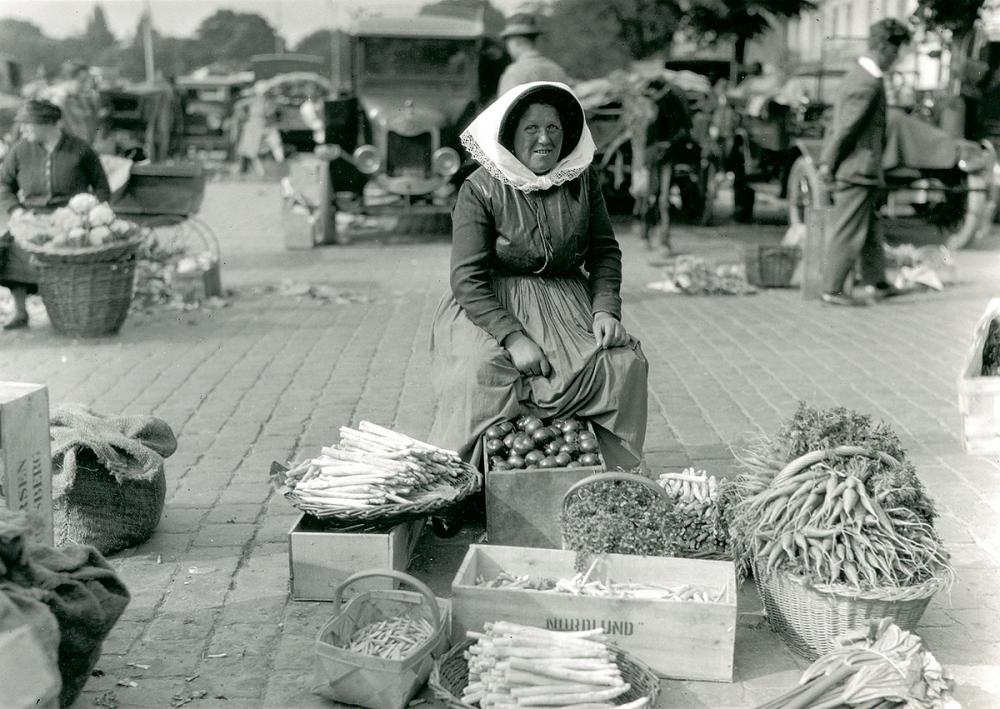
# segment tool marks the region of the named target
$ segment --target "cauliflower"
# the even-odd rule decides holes
[[[82,227],[74,227],[68,231],[66,241],[68,246],[80,246],[84,245],[87,233],[87,230]]]
[[[116,235],[120,237],[129,234],[133,227],[132,223],[126,220],[117,217],[109,226],[111,231]]]
[[[68,246],[68,234],[64,232],[60,232],[54,237],[51,242],[52,246],[57,247],[64,247]]]
[[[100,203],[94,195],[87,193],[79,193],[70,199],[68,204],[69,208],[81,215],[85,214]]]
[[[68,207],[60,207],[54,211],[50,217],[50,221],[57,232],[65,233],[76,227],[82,227],[83,223],[83,216]]]
[[[113,234],[109,228],[105,226],[98,226],[90,229],[89,234],[89,244],[99,246],[109,241],[113,238]]]
[[[111,225],[115,220],[115,216],[110,206],[106,203],[101,203],[90,209],[87,217],[91,227],[101,227]]]

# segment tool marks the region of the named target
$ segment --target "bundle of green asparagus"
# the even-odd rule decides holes
[[[333,516],[349,510],[374,509],[385,505],[415,503],[435,499],[454,499],[458,491],[449,482],[468,474],[469,466],[461,461],[456,452],[442,449],[363,420],[357,429],[340,427],[340,444],[332,447],[323,447],[319,456],[302,462],[283,473],[279,483],[282,491],[297,507],[318,517]]]
[[[483,709],[516,709],[522,707],[586,707],[592,709],[639,709],[648,705],[648,697],[619,705],[615,703],[632,689],[623,679],[601,629],[576,632],[556,632],[504,622],[486,623],[485,633],[469,632],[468,636],[478,641],[465,652],[469,668],[469,680],[461,700],[468,704],[477,704]]]

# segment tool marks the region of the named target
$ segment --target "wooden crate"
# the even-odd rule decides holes
[[[44,385],[22,383],[0,382],[0,503],[11,509],[28,513],[35,539],[49,545],[53,545],[53,512],[51,450],[49,430],[49,405],[47,389]]]
[[[966,451],[972,454],[986,455],[1000,453],[1000,376],[982,376],[983,349],[991,320],[1000,316],[1000,297],[990,301],[974,331],[972,341],[966,356],[958,384],[959,411],[961,416],[963,445]]]
[[[489,470],[488,457],[484,449],[484,468],[486,472],[486,514],[487,538],[491,544],[558,549],[562,548],[562,534],[559,519],[563,495],[572,485],[586,477],[605,471],[603,451],[598,451],[603,464],[596,466],[499,471]],[[595,431],[588,422],[588,430]]]
[[[726,589],[721,603],[682,602],[590,597],[517,589],[493,589],[474,585],[478,575],[494,579],[501,569],[513,574],[555,578],[573,577],[575,553],[569,551],[472,544],[452,584],[454,641],[458,641],[469,630],[481,630],[485,622],[501,620],[568,632],[602,626],[613,642],[650,665],[661,677],[732,682],[737,606],[735,569],[732,562],[607,554],[610,577],[617,582],[638,582],[670,585],[695,584]]]
[[[385,568],[405,571],[423,527],[423,520],[401,523],[384,532],[348,532],[338,531],[314,517],[302,515],[289,532],[289,553],[292,599],[303,601],[333,601],[336,586],[353,573],[371,568]],[[389,578],[378,578],[357,582],[344,596],[349,598],[359,591],[370,589],[392,589],[395,585]]]

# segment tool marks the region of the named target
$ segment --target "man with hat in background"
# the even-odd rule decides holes
[[[568,82],[567,74],[558,64],[542,55],[536,47],[537,38],[542,32],[536,17],[529,13],[518,13],[510,17],[500,35],[505,42],[506,48],[513,61],[504,71],[499,81],[498,94],[502,95],[512,88],[521,84],[537,81],[554,81],[564,83]]]

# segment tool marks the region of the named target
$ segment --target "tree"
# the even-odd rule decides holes
[[[196,36],[205,61],[221,61],[243,66],[254,54],[271,53],[284,46],[273,27],[262,16],[252,13],[239,13],[228,10],[219,10],[201,22],[196,31]]]
[[[818,6],[814,0],[691,0],[685,19],[685,28],[708,43],[730,38],[734,43],[734,73],[745,62],[746,42],[768,31],[774,18],[793,18],[805,11],[814,9]]]
[[[333,32],[328,29],[322,29],[313,32],[301,39],[295,47],[295,51],[299,53],[308,54],[323,57],[326,67],[330,67],[333,61],[332,52]]]
[[[614,69],[625,67],[633,60],[667,55],[673,36],[680,24],[681,10],[676,0],[621,0],[614,2],[603,0],[556,0],[551,6],[551,13],[545,24],[547,31],[542,37],[540,43],[543,52],[565,67],[571,76],[583,79],[606,75]]]
[[[115,43],[116,39],[114,35],[109,29],[103,9],[101,5],[96,4],[92,14],[87,23],[83,39],[90,45],[96,47],[105,48]]]

